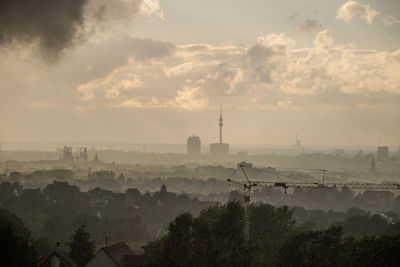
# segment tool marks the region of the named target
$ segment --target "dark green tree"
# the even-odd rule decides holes
[[[186,213],[179,216],[170,224],[167,235],[161,239],[150,243],[144,248],[148,261],[148,266],[271,266],[278,254],[280,248],[288,237],[294,226],[294,221],[290,212],[287,207],[275,208],[269,205],[252,205],[250,209],[251,229],[250,247],[246,245],[244,238],[244,209],[239,202],[235,201],[222,205],[216,205],[203,210],[198,217],[194,218]]]
[[[85,230],[85,226],[83,223],[76,231],[73,236],[72,238],[72,242],[70,244],[71,252],[70,250],[70,255],[78,265],[79,266],[84,266],[93,258],[95,250],[95,242],[91,239],[90,234]]]
[[[280,248],[282,247],[289,237],[289,236],[295,228],[295,221],[292,217],[292,211],[286,206],[279,207],[277,208],[267,204],[256,203],[258,204],[252,204],[250,208],[250,249],[252,257],[252,263],[256,266],[270,266],[275,265],[276,258],[278,257]]]
[[[9,267],[26,266],[28,267],[37,265],[37,256],[34,248],[32,245],[33,241],[28,230],[19,218],[13,214],[9,212],[4,210],[0,210],[0,265],[4,267]]]
[[[243,209],[239,202],[231,202],[225,205],[216,205],[202,211],[198,217],[194,219],[190,214],[185,213],[177,217],[169,226],[167,235],[161,239],[150,243],[144,247],[145,253],[148,259],[147,264],[150,266],[225,266],[229,265],[236,266],[246,266],[246,255],[243,248],[244,244],[243,239]]]
[[[342,229],[337,227],[332,227],[323,232],[317,231],[301,232],[291,237],[285,245],[281,248],[278,260],[279,262],[278,266],[346,266],[346,260],[342,243]]]
[[[400,266],[400,259],[399,255],[400,245],[400,235],[394,235],[392,236],[368,237],[364,237],[359,240],[355,240],[349,239],[345,242],[347,254],[347,262],[349,266]]]

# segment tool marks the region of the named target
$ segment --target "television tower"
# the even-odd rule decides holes
[[[221,106],[220,113],[219,122],[220,132],[219,143],[222,144],[222,133],[223,121],[222,112],[222,108]]]

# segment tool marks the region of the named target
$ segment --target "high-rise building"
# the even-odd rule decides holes
[[[210,154],[217,157],[227,156],[229,153],[229,144],[223,143],[222,135],[223,119],[222,113],[222,109],[220,110],[219,125],[219,143],[214,143],[210,144]]]
[[[77,160],[83,161],[87,161],[88,159],[87,148],[85,147],[78,147],[77,150]]]
[[[72,153],[72,147],[70,146],[65,146],[63,150],[63,159],[66,161],[71,161],[73,160]]]
[[[189,136],[187,140],[187,155],[193,156],[197,156],[200,155],[201,151],[201,141],[199,136],[192,135],[194,136]]]
[[[389,148],[386,146],[379,146],[377,149],[377,157],[378,161],[385,161],[389,159]]]
[[[296,134],[295,142],[291,147],[292,150],[298,153],[299,153],[303,150],[302,146],[302,142],[301,141],[298,137],[297,131]]]
[[[298,135],[296,131],[296,133],[295,148],[299,150],[301,150],[302,146],[301,144],[301,140],[299,138],[298,140]]]
[[[371,172],[375,172],[376,167],[374,157],[372,154],[371,168]]]

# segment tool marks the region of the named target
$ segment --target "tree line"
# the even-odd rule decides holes
[[[400,228],[398,222],[396,230],[390,235],[354,237],[345,237],[341,226],[334,226],[322,231],[310,231],[297,224],[292,216],[293,210],[283,207],[274,207],[267,204],[254,204],[250,206],[250,239],[248,244],[244,238],[244,210],[240,202],[230,202],[224,205],[217,205],[203,210],[197,218],[187,213],[180,215],[169,225],[168,232],[164,237],[149,243],[144,248],[148,266],[399,266],[400,260],[398,253],[400,246]]]

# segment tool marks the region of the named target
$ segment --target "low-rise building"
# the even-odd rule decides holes
[[[38,266],[41,267],[77,267],[77,265],[67,252],[62,249],[61,244],[57,242],[55,250],[45,257],[40,261]]]
[[[144,255],[135,255],[133,251],[129,247],[125,242],[121,242],[116,244],[109,246],[101,248],[96,254],[89,262],[85,267],[129,267],[144,266]]]

